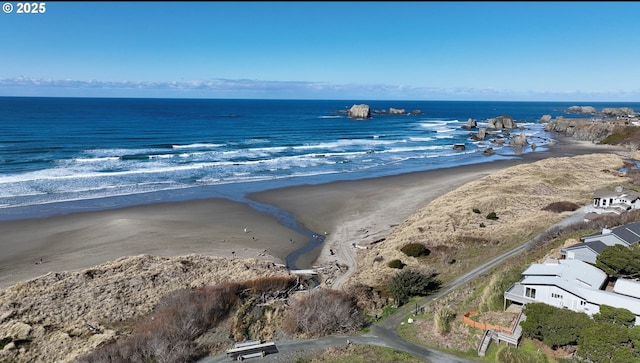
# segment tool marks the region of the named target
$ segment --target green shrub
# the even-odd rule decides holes
[[[487,226],[485,224],[481,222],[479,226],[480,228],[484,228]]]
[[[411,243],[402,247],[401,250],[406,255],[412,257],[418,257],[428,255],[430,254],[430,252],[423,244],[419,243]]]
[[[498,220],[498,217],[495,212],[489,212],[491,213],[487,214],[486,219],[493,220]]]
[[[400,306],[406,303],[412,296],[425,296],[435,291],[441,286],[441,282],[436,278],[437,274],[432,272],[431,274],[410,270],[404,270],[396,273],[396,275],[391,277],[388,287],[397,305]]]
[[[473,208],[473,212],[477,214],[479,214],[482,212],[477,208]]]
[[[398,269],[403,269],[406,264],[405,265],[402,261],[398,259],[395,259],[388,262],[388,267]]]

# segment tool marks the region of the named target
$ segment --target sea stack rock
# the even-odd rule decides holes
[[[351,118],[362,119],[366,119],[370,118],[370,109],[369,105],[363,104],[356,105],[354,104],[350,109],[348,114],[350,119]]]
[[[528,142],[524,133],[520,133],[520,135],[517,135],[513,137],[509,143],[510,146],[523,146],[528,144]]]
[[[487,127],[489,129],[496,129],[500,130],[505,129],[511,129],[515,128],[515,125],[513,121],[512,117],[504,115],[498,117],[489,119],[489,121]]]
[[[467,125],[463,125],[462,128],[469,129],[477,128],[477,121],[472,119],[473,118],[469,118],[466,124]]]
[[[402,115],[406,114],[406,113],[405,109],[398,109],[391,107],[389,109],[389,114],[396,115]]]

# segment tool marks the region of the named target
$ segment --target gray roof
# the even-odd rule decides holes
[[[597,254],[600,254],[607,246],[606,244],[599,240],[593,240],[595,241],[584,242],[580,242],[570,246],[564,249],[565,250],[572,250],[584,248],[587,248],[593,251]]]
[[[621,240],[621,242],[626,243],[629,245],[640,242],[640,222],[636,222],[628,224],[609,229],[604,229],[600,232],[596,232],[592,234],[586,235],[579,237],[583,240],[592,237],[600,235],[607,235],[611,234]]]
[[[636,222],[628,224],[622,226],[616,227],[612,229],[612,234],[617,236],[628,244],[632,244],[640,241],[640,222]]]

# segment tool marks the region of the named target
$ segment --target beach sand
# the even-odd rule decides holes
[[[13,221],[0,221],[0,288],[4,288],[17,282],[31,279],[52,272],[80,270],[122,257],[146,254],[161,256],[177,256],[191,254],[198,254],[232,258],[254,258],[282,263],[292,248],[290,240],[302,241],[305,237],[279,224],[275,218],[259,212],[244,204],[223,199],[205,199],[185,202],[161,203],[94,212],[86,212],[36,219]]]
[[[199,200],[146,205],[94,212],[86,212],[36,219],[13,221],[0,221],[0,289],[51,272],[80,270],[122,257],[144,254],[171,256],[198,254],[234,258],[256,258],[282,263],[290,252],[302,247],[306,237],[283,226],[273,217],[259,212],[244,204],[223,199],[203,199]],[[499,161],[385,177],[274,189],[249,195],[250,199],[274,205],[293,213],[307,228],[327,237],[322,246],[302,256],[295,264],[300,267],[336,262],[350,266],[352,272],[357,266],[351,245],[383,238],[393,226],[399,224],[433,199],[466,183],[510,166],[556,156],[571,156],[591,153],[620,151],[624,149],[562,139],[559,144],[546,151],[524,154],[521,159]]]

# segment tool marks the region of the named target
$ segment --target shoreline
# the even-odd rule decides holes
[[[0,260],[0,289],[53,272],[81,270],[123,257],[144,254],[167,256],[198,254],[232,258],[254,258],[282,263],[288,254],[302,247],[308,237],[283,226],[275,217],[256,210],[244,203],[221,198],[208,198],[173,202],[165,202],[91,212],[81,212],[42,218],[0,221],[0,247],[4,251]],[[623,152],[623,148],[577,141],[564,137],[558,137],[558,143],[545,151],[523,153],[518,159],[486,162],[366,179],[336,181],[320,184],[292,186],[247,194],[247,199],[269,204],[294,214],[298,223],[319,234],[326,234],[324,244],[299,257],[297,265],[311,266],[328,263],[348,264],[352,273],[356,266],[355,256],[350,249],[351,243],[371,242],[384,237],[394,225],[398,224],[437,197],[462,185],[504,168],[547,158],[596,153]]]
[[[498,171],[514,166],[554,157],[569,157],[579,155],[597,153],[622,153],[626,150],[621,147],[595,144],[564,137],[560,137],[563,141],[546,151],[524,154],[518,159],[502,160],[387,176],[361,180],[337,181],[320,185],[306,185],[283,188],[248,194],[248,198],[276,205],[293,213],[299,221],[310,229],[328,233],[323,246],[304,256],[304,262],[315,267],[338,264],[346,264],[350,269],[331,284],[333,288],[339,288],[357,267],[356,251],[352,244],[365,246],[383,238],[396,226],[438,197],[463,185]]]

